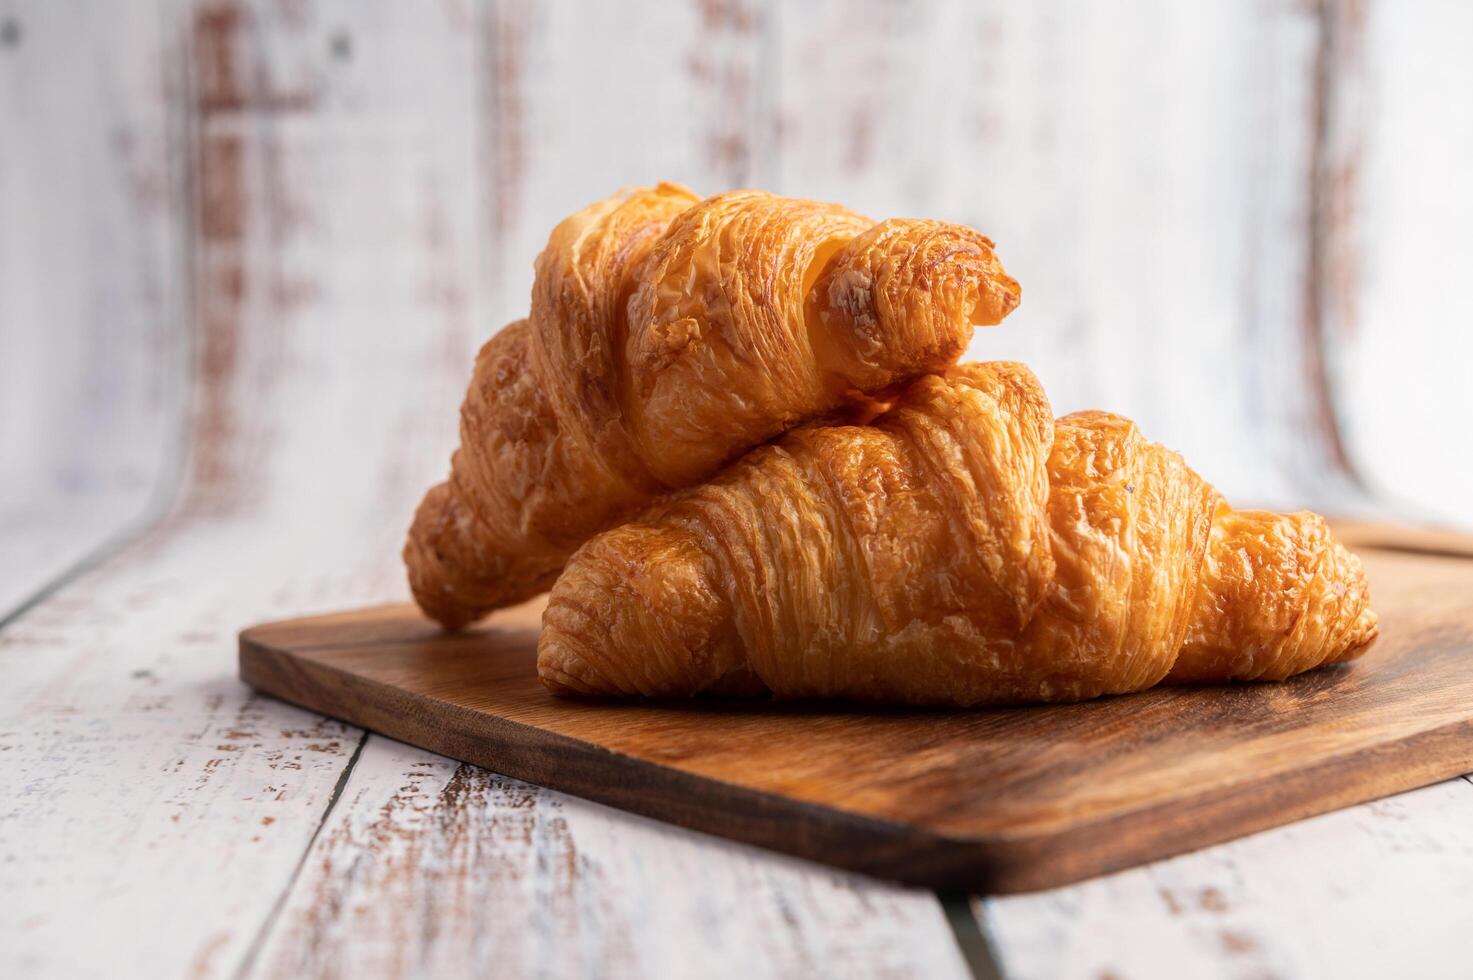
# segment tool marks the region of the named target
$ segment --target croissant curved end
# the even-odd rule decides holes
[[[1278,680],[1323,665],[1346,662],[1363,654],[1378,636],[1378,617],[1369,607],[1369,588],[1361,560],[1336,540],[1322,516],[1307,512],[1284,514],[1261,511],[1230,511],[1220,514],[1214,524],[1203,576],[1185,643],[1168,679],[1173,682],[1216,682],[1236,680]]]
[[[746,660],[734,632],[729,606],[714,582],[706,558],[690,534],[678,528],[628,524],[602,534],[580,550],[551,591],[538,646],[538,675],[547,688],[558,694],[624,694],[654,697],[685,697],[713,688],[729,688],[747,674]]]
[[[416,511],[411,529],[404,544],[403,554],[413,598],[424,612],[448,630],[459,630],[477,617],[474,606],[455,586],[459,576],[457,571],[461,566],[456,556],[445,552],[453,549],[453,542],[463,542],[467,536],[458,525],[454,495],[449,483],[440,483],[431,488]]]
[[[816,279],[809,295],[809,306],[825,330],[817,349],[834,370],[862,388],[943,369],[964,352],[975,327],[997,325],[1022,301],[1020,284],[1004,271],[990,239],[964,226],[929,220],[891,219],[869,228],[836,253]]]

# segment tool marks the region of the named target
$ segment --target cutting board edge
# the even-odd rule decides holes
[[[1473,772],[1473,722],[1472,718],[1433,727],[1398,739],[1348,750],[1297,770],[1263,776],[1250,783],[1213,787],[1195,795],[1160,801],[1138,808],[1114,813],[1055,832],[1045,829],[1032,830],[1016,839],[998,835],[1012,844],[1013,856],[1022,866],[999,894],[1041,890],[1172,858],[1343,809],[1427,786]],[[1390,747],[1405,751],[1428,750],[1428,756],[1410,767],[1400,758],[1367,765]],[[1119,836],[1142,835],[1143,843],[1130,849],[1119,845]],[[1334,776],[1348,771],[1357,775],[1327,793],[1322,787],[1335,784]],[[1040,870],[1051,855],[1067,854],[1065,865]]]
[[[336,617],[330,614],[259,624],[240,633],[240,679],[263,692],[389,737],[558,791],[695,830],[867,874],[931,888],[1003,894],[1045,889],[1196,850],[1348,806],[1437,782],[1473,770],[1473,718],[1429,729],[1389,744],[1434,743],[1430,757],[1409,769],[1402,758],[1377,767],[1375,758],[1389,743],[1364,746],[1320,761],[1305,769],[1120,812],[1063,827],[962,835],[817,804],[681,770],[527,724],[403,690],[312,658],[312,649],[333,650],[334,644],[288,651],[268,642],[276,629]],[[492,737],[469,735],[437,718],[436,713],[463,714],[494,731]],[[374,699],[354,697],[354,686],[374,689]],[[1296,795],[1289,790],[1304,782],[1319,788]],[[1120,837],[1140,837],[1135,846],[1121,847]]]
[[[685,828],[878,877],[931,888],[1005,891],[1005,882],[991,882],[995,841],[942,836],[920,827],[823,806],[668,767],[575,738],[448,702],[433,701],[438,712],[474,715],[501,734],[492,738],[467,736],[442,723],[422,730],[409,723],[418,715],[432,721],[421,696],[258,641],[249,629],[240,633],[239,672],[242,681],[263,693],[406,743],[550,789]],[[397,717],[358,697],[344,705],[341,695],[353,693],[345,681],[378,691],[383,704],[402,709]],[[554,749],[583,768],[596,768],[603,778],[595,780],[554,761]]]

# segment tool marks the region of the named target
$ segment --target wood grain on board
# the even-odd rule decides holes
[[[1366,556],[1384,634],[1372,651],[1352,666],[1322,670],[1279,684],[1167,689],[1076,705],[953,712],[717,699],[651,703],[556,699],[536,679],[534,607],[524,606],[472,632],[446,635],[407,606],[255,627],[241,636],[241,676],[267,693],[440,753],[670,822],[888,878],[937,887],[1006,892],[1053,886],[1191,849],[1455,775],[1473,766],[1473,615],[1464,598],[1473,587],[1473,563],[1440,557],[1376,552]]]

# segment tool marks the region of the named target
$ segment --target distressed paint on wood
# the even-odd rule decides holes
[[[444,175],[470,182],[471,161],[419,137],[432,129],[415,100],[438,95],[413,89],[435,73],[455,88],[468,73],[444,62],[445,41],[458,36],[443,20],[428,21],[398,44],[367,44],[369,56],[387,51],[419,62],[381,73],[371,60],[363,76],[389,78],[389,94],[330,88],[347,108],[291,132],[288,121],[303,90],[302,58],[288,50],[270,60],[262,34],[286,8],[169,5],[165,27],[189,95],[174,96],[202,110],[189,136],[191,217],[201,289],[196,295],[198,370],[190,429],[196,444],[190,492],[165,525],[34,610],[0,635],[7,677],[3,708],[5,811],[0,823],[5,888],[27,895],[27,913],[4,944],[5,972],[67,974],[145,970],[213,976],[235,971],[290,879],[362,734],[250,694],[231,679],[235,623],[266,610],[319,608],[341,595],[384,596],[403,592],[394,551],[412,499],[449,447],[419,435],[419,413],[452,418],[462,378],[448,378],[435,273],[469,279],[469,259],[426,254],[423,264],[404,265],[398,255],[421,247],[424,203]],[[300,22],[298,52],[334,49],[328,30]],[[293,574],[265,574],[244,551],[261,560],[292,555]],[[379,184],[412,189],[407,199],[369,207]],[[342,224],[330,226],[302,203],[335,187],[325,209]],[[72,37],[84,52],[108,39],[102,22]],[[469,340],[455,356],[456,374],[469,370]],[[89,919],[85,938],[67,924],[81,909]],[[138,922],[169,922],[168,930],[139,930]],[[318,125],[336,126],[338,133],[322,140]],[[241,547],[243,562],[220,560]],[[468,84],[461,116],[472,114]]]
[[[1336,335],[1354,328],[1355,313],[1354,295],[1359,256],[1352,223],[1363,157],[1362,116],[1358,102],[1364,80],[1365,0],[1320,0],[1311,8],[1315,16],[1315,45],[1310,70],[1307,131],[1309,146],[1305,183],[1308,211],[1304,245],[1307,261],[1301,326],[1306,422],[1318,436],[1319,458],[1310,461],[1330,471],[1326,475],[1357,487],[1362,482],[1348,451],[1335,399],[1337,381],[1330,363]]]
[[[1451,977],[1463,975],[1473,950],[1466,912],[1473,900],[1473,787],[1464,777],[1137,869],[1050,892],[986,900],[977,907],[1008,977],[1064,979],[1112,976],[1135,978],[1293,976],[1377,977],[1382,976]]]
[[[165,467],[181,381],[175,292],[182,281],[176,251],[180,200],[167,139],[170,122],[162,65],[164,44],[157,21],[118,10],[84,11],[67,5],[6,3],[0,12],[0,160],[0,447],[0,508],[45,496],[132,493],[143,502]]]
[[[1374,494],[1403,511],[1420,507],[1422,518],[1473,527],[1473,439],[1466,430],[1471,400],[1468,371],[1473,364],[1473,294],[1466,286],[1473,262],[1473,188],[1466,176],[1473,149],[1473,113],[1468,110],[1468,93],[1473,91],[1473,60],[1466,55],[1473,38],[1473,7],[1453,0],[1423,0],[1414,4],[1366,3],[1358,54],[1362,76],[1354,108],[1365,114],[1356,137],[1362,143],[1360,167],[1336,182],[1337,216],[1357,258],[1333,282],[1328,354],[1337,412],[1351,460]]]
[[[763,71],[765,9],[755,0],[629,4],[587,4],[570,1],[496,0],[488,5],[482,73],[482,185],[486,190],[486,241],[491,320],[478,326],[483,334],[526,314],[534,260],[554,225],[576,210],[627,185],[649,185],[665,179],[685,183],[703,195],[771,180],[765,169],[770,151],[765,107],[771,81]],[[616,55],[610,53],[610,38],[618,38]]]
[[[882,216],[899,213],[932,215],[971,223],[997,240],[1001,256],[1024,286],[1024,303],[1002,329],[979,332],[971,356],[1025,359],[1040,373],[1061,413],[1091,406],[1129,414],[1236,498],[1283,501],[1294,496],[1289,458],[1315,436],[1295,428],[1302,380],[1286,385],[1265,378],[1264,363],[1301,364],[1296,335],[1306,270],[1300,253],[1309,191],[1302,114],[1263,120],[1293,110],[1309,90],[1315,17],[1292,4],[1198,5],[1146,2],[1114,7],[1054,0],[1024,7],[993,3],[781,5],[779,186],[787,192],[836,198]]]
[[[212,976],[307,955],[275,911],[292,880],[311,881],[301,861],[342,778],[362,767],[352,785],[367,798],[391,796],[430,758],[377,739],[360,747],[361,733],[251,694],[233,680],[234,630],[241,622],[403,595],[397,545],[415,500],[445,468],[474,347],[490,330],[482,275],[484,212],[463,206],[479,194],[478,119],[479,9],[447,4],[429,16],[394,3],[166,3],[160,7],[184,116],[180,197],[187,202],[195,369],[187,426],[191,448],[186,496],[157,529],[39,605],[0,634],[7,684],[0,700],[0,793],[0,887],[27,895],[27,914],[8,931],[0,971],[20,973],[162,972]],[[580,809],[570,847],[611,871],[583,884],[579,908],[659,907],[667,935],[697,931],[770,962],[811,963],[852,942],[856,916],[878,907],[887,921],[863,923],[880,965],[899,973],[957,973],[961,966],[935,897],[846,878],[732,849],[708,852],[693,838],[669,849],[674,864],[646,858],[657,832],[630,828],[630,817]],[[525,841],[476,835],[476,870],[511,865],[533,875],[515,888],[546,888],[550,879]],[[509,785],[474,812],[558,818],[556,797]],[[733,915],[736,893],[690,890],[692,872],[766,889],[766,903]],[[619,929],[590,934],[582,912],[580,962],[634,955]],[[330,922],[336,942],[355,949],[364,939],[358,920]],[[753,943],[752,923],[770,920],[789,932]],[[456,933],[431,959],[454,961]],[[661,946],[644,955],[666,963],[679,949]],[[438,824],[424,828],[426,853],[435,853]],[[503,907],[511,922],[536,908]],[[86,936],[75,935],[76,914],[88,917]],[[285,575],[263,566],[286,561]]]
[[[179,297],[182,284],[179,176],[169,137],[176,116],[168,100],[164,39],[158,21],[116,8],[89,11],[69,5],[4,2],[0,2],[0,617],[120,532],[146,517],[175,475],[178,414],[185,375]]]
[[[322,577],[264,575],[248,561],[225,574],[217,558],[223,551],[254,542],[261,558],[282,549],[251,526],[155,532],[47,600],[0,634],[0,652],[7,680],[0,715],[0,796],[0,888],[25,896],[24,912],[7,931],[0,973],[74,975],[104,971],[221,974],[238,960],[315,829],[333,785],[361,735],[355,730],[250,694],[229,678],[227,652],[235,618],[263,609],[312,604]],[[362,578],[347,576],[341,591],[363,591]],[[139,922],[168,922],[168,929],[138,929]],[[78,937],[76,915],[85,913],[89,927]]]
[[[811,975],[965,977],[966,969],[932,895],[876,886],[871,881],[644,821],[371,735],[367,747],[316,843],[251,976],[609,976],[798,977]]]
[[[147,524],[139,519],[140,502],[131,494],[106,494],[99,500],[90,495],[68,496],[13,506],[0,512],[0,620],[0,624],[19,613],[75,571],[85,566]]]
[[[172,450],[185,323],[238,325],[192,349],[229,363],[226,400],[194,388],[193,433],[212,409],[230,437],[195,453],[193,492],[172,523],[5,630],[0,654],[66,694],[52,714],[16,723],[9,689],[2,696],[9,759],[31,738],[47,750],[45,796],[14,797],[0,825],[9,855],[33,801],[67,830],[81,819],[148,830],[163,772],[145,763],[190,742],[126,710],[132,671],[153,671],[165,687],[227,668],[224,636],[242,621],[403,594],[392,554],[407,505],[443,470],[473,347],[524,307],[532,257],[551,223],[620,182],[675,176],[706,192],[745,182],[849,201],[868,210],[960,216],[994,235],[1028,287],[1014,333],[989,332],[976,354],[1032,357],[1070,397],[1131,410],[1228,488],[1279,499],[1321,492],[1300,406],[1314,48],[1324,6],[1288,1],[1210,5],[1203,28],[1163,5],[1122,6],[1107,22],[1081,5],[868,5],[852,20],[837,6],[700,4],[594,8],[453,0],[425,10],[307,2],[244,3],[232,46],[246,91],[317,96],[312,113],[282,105],[214,111],[207,129],[240,136],[241,230],[204,244],[197,199],[202,172],[195,15],[234,6],[162,0],[159,14],[0,0],[0,382],[0,432],[0,495],[19,502],[1,520],[50,511],[55,474],[124,501],[109,529],[137,511]],[[1461,172],[1473,134],[1441,94],[1468,90],[1468,10],[1454,0],[1367,4],[1356,100],[1369,112],[1357,137],[1353,112],[1332,131],[1326,173],[1361,141],[1359,179],[1325,200],[1335,237],[1330,268],[1358,271],[1353,293],[1326,306],[1327,368],[1350,460],[1373,490],[1465,520],[1470,455],[1426,448],[1461,445],[1471,335],[1463,329],[1470,201]],[[32,853],[0,869],[0,885],[36,890],[43,913],[117,893],[100,931],[119,945],[41,943],[52,926],[28,917],[6,965],[123,964],[145,939],[167,962],[226,972],[249,942],[212,924],[256,914],[260,896],[277,888],[278,851],[299,853],[336,777],[311,768],[264,861],[225,831],[186,850],[229,883],[179,922],[171,943],[124,927],[126,909],[163,902],[94,864]],[[1334,859],[1387,840],[1387,817],[1373,815],[1322,850],[1284,848],[1230,873],[1318,883],[1333,897],[1351,894]],[[57,767],[115,741],[117,767],[139,766],[135,787],[106,810]],[[496,122],[492,21],[517,15],[529,25],[509,124]],[[1090,918],[1068,905],[1029,911],[1055,945],[1131,936],[1104,905]],[[1445,876],[1397,880],[1403,906],[1457,911],[1465,877],[1453,860]],[[225,549],[298,555],[300,579],[251,583],[218,561]],[[1131,253],[1156,263],[1123,278],[1148,293],[1141,304],[1096,269],[1139,221],[1149,233]],[[213,640],[150,618],[129,627],[139,582],[159,582],[185,623],[209,622]],[[26,546],[52,557],[94,544],[68,515],[103,510],[93,494],[63,503],[55,538]],[[1165,343],[1162,364],[1189,366],[1162,391],[1156,375],[1117,370],[1111,358],[1146,343]],[[1239,961],[1214,945],[1161,936],[1177,919],[1150,929],[1149,941],[1230,973]],[[1269,936],[1304,910],[1265,885],[1245,899]],[[202,727],[241,705],[189,695],[171,704]],[[1196,287],[1214,247],[1236,257],[1200,309]],[[118,659],[96,683],[65,673],[92,646]],[[1156,148],[1171,164],[1160,188],[1123,182]],[[1445,833],[1425,790],[1396,822]],[[1181,169],[1226,153],[1234,178],[1218,186]],[[249,493],[202,495],[210,472],[237,474]],[[1193,215],[1219,215],[1228,243],[1206,245]],[[231,310],[230,249],[245,256],[240,309]],[[1273,461],[1264,479],[1224,475],[1264,457]],[[627,54],[615,71],[599,70],[611,42]],[[1188,285],[1157,291],[1163,275],[1185,272]],[[0,570],[22,551],[1,535]],[[513,178],[492,194],[499,154]],[[1380,904],[1369,894],[1355,921],[1371,921]],[[185,905],[199,893],[175,870]],[[123,119],[131,138],[98,122]],[[215,177],[236,164],[217,155]]]

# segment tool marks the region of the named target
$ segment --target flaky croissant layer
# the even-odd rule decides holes
[[[461,416],[461,441],[447,482],[431,489],[417,511],[404,552],[413,594],[424,612],[451,628],[546,590],[575,548],[665,492],[706,479],[731,459],[806,419],[829,415],[854,401],[954,363],[966,347],[975,326],[997,324],[1019,303],[1019,286],[1001,269],[988,238],[961,226],[918,220],[871,221],[838,206],[744,190],[700,201],[686,189],[666,184],[619,193],[561,222],[537,261],[530,317],[505,328],[481,349]]]
[[[913,383],[890,411],[866,426],[802,426],[630,524],[602,533],[577,551],[551,593],[539,646],[540,678],[554,693],[682,696],[713,692],[943,705],[1067,701],[1140,690],[1159,683],[1278,678],[1359,655],[1377,634],[1362,567],[1315,515],[1235,512],[1174,453],[1144,438],[1130,420],[1089,411],[1054,420],[1039,382],[1022,364],[967,364]]]

